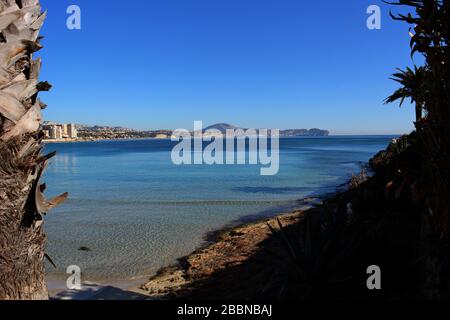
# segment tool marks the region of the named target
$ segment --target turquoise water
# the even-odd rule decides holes
[[[280,170],[277,176],[260,176],[260,166],[238,165],[209,166],[205,165],[177,166],[172,164],[170,153],[174,143],[164,140],[111,141],[53,144],[46,145],[46,152],[55,150],[59,153],[53,158],[45,176],[48,196],[68,191],[71,196],[66,203],[50,213],[46,219],[46,230],[48,234],[47,251],[57,265],[57,270],[48,268],[50,275],[62,274],[69,265],[81,266],[85,280],[110,279],[121,279],[151,274],[161,267],[175,262],[176,258],[188,254],[202,244],[204,235],[225,225],[252,218],[272,215],[299,205],[296,200],[312,195],[318,195],[332,192],[343,183],[377,152],[386,147],[393,137],[389,136],[354,136],[349,137],[299,138],[283,138],[280,142]],[[90,252],[78,251],[81,246],[90,247]]]

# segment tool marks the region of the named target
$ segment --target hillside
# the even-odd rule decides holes
[[[311,129],[294,129],[280,130],[280,137],[291,137],[312,136],[327,136],[331,133],[329,131],[315,128]],[[227,129],[234,130],[242,129],[243,130],[247,130],[247,128],[242,128],[232,125],[225,123],[218,123],[207,127],[203,130],[205,131],[214,129],[219,131],[224,134]]]

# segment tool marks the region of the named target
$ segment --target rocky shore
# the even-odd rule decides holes
[[[253,258],[260,252],[263,243],[272,236],[272,232],[268,225],[278,231],[280,222],[283,227],[295,225],[301,220],[304,214],[305,210],[297,210],[290,213],[282,214],[274,218],[266,219],[232,228],[221,230],[207,236],[210,244],[203,248],[199,249],[186,257],[180,258],[177,264],[162,269],[146,283],[139,287],[154,298],[172,298],[181,297],[187,295],[192,298],[196,297],[191,294],[205,282],[221,276],[220,273],[248,263]],[[246,274],[245,273],[232,275],[229,284],[230,285]],[[207,291],[217,289],[217,286],[209,286]],[[273,244],[271,249],[277,251],[277,244]],[[206,294],[201,298],[205,298]]]

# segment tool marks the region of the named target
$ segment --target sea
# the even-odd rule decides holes
[[[69,266],[80,266],[84,280],[95,281],[109,281],[131,279],[150,276],[162,267],[175,263],[177,259],[190,253],[205,243],[205,235],[221,228],[276,215],[301,207],[306,203],[302,199],[323,197],[345,187],[352,174],[358,174],[372,156],[387,146],[394,136],[332,136],[318,137],[281,138],[279,146],[279,173],[272,176],[261,176],[259,165],[175,165],[171,158],[171,152],[176,143],[169,140],[152,139],[61,143],[50,143],[45,146],[45,152],[57,151],[57,155],[52,159],[43,179],[47,186],[46,195],[50,197],[68,191],[69,195],[68,201],[45,216],[45,229],[48,236],[47,253],[55,264],[56,268],[47,263],[46,270],[49,277],[64,277]]]

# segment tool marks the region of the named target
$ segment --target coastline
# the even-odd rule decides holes
[[[276,229],[278,217],[284,226],[289,226],[297,224],[307,211],[320,205],[324,202],[347,190],[349,177],[344,176],[328,185],[322,185],[304,198],[297,196],[297,200],[292,200],[294,205],[274,207],[271,213],[258,213],[254,215],[242,216],[225,224],[219,225],[215,231],[197,233],[203,240],[198,246],[194,246],[178,255],[174,256],[172,260],[159,264],[159,270],[155,268],[147,273],[134,274],[130,277],[126,274],[111,278],[90,278],[82,279],[89,285],[93,284],[100,287],[112,286],[122,290],[144,293],[150,298],[159,299],[177,295],[180,290],[190,289],[196,282],[204,280],[216,273],[243,263],[257,252],[260,244],[268,239],[272,234],[266,223],[270,224]],[[52,297],[57,298],[61,292],[65,291],[65,281],[68,276],[61,274],[55,285],[54,276],[48,276]],[[123,140],[147,140],[156,138],[142,138],[140,139],[120,139]],[[144,245],[138,249],[144,252],[148,250]],[[368,165],[364,161],[364,166]]]
[[[80,138],[74,139],[47,139],[43,140],[43,143],[49,144],[58,143],[78,143],[91,142],[112,141],[124,141],[145,140],[170,140],[170,138],[163,138],[149,137],[146,137],[142,138],[123,138],[103,139],[78,139]]]
[[[313,189],[308,189],[310,194],[301,189],[301,193],[291,198],[292,205],[274,205],[270,213],[265,211],[247,215],[238,208],[235,208],[234,218],[223,222],[203,232],[197,232],[197,237],[203,241],[197,241],[197,245],[178,253],[169,261],[162,262],[149,272],[133,272],[130,277],[126,274],[119,274],[109,277],[92,278],[87,276],[81,280],[95,283],[101,286],[115,286],[120,281],[118,288],[126,290],[138,290],[142,288],[147,289],[146,293],[151,297],[164,297],[164,291],[169,294],[176,291],[180,286],[191,284],[183,280],[193,275],[185,276],[187,269],[185,263],[193,258],[202,259],[207,262],[213,258],[211,254],[227,248],[230,244],[240,249],[230,253],[239,253],[243,243],[247,242],[252,250],[243,252],[248,257],[257,249],[258,244],[270,236],[270,231],[267,226],[267,221],[275,225],[276,217],[280,217],[285,225],[291,225],[300,219],[304,212],[312,208],[304,206],[301,211],[296,209],[303,206],[306,199],[310,204],[313,197],[322,201],[331,197],[348,185],[349,176],[343,176],[329,184],[317,186]],[[56,292],[65,290],[65,281],[68,277],[62,273],[59,282],[59,286],[55,287]],[[232,262],[224,260],[221,265],[211,266],[211,270],[220,269]],[[249,240],[244,236],[239,236],[244,227],[244,234],[260,240],[255,242]],[[184,282],[178,282],[178,288],[176,286],[178,280],[173,278],[177,271],[181,271],[179,274]],[[151,285],[158,281],[156,293],[151,293]],[[152,248],[144,246],[139,249],[142,253]],[[168,280],[164,283],[163,277],[172,274],[172,278]],[[203,251],[210,254],[197,255]],[[153,140],[152,137],[138,140]],[[287,221],[284,216],[291,216]],[[360,166],[360,162],[351,162],[356,164]],[[51,275],[48,280],[53,280]],[[135,281],[137,276],[140,281]],[[205,277],[201,274],[200,278]]]
[[[176,296],[179,290],[189,289],[197,280],[204,280],[215,273],[245,262],[249,258],[259,249],[259,244],[265,241],[272,235],[267,225],[268,222],[275,228],[277,224],[277,216],[282,222],[283,226],[290,226],[296,224],[308,210],[315,207],[341,193],[348,188],[348,176],[343,176],[329,184],[318,187],[308,194],[297,195],[297,200],[291,200],[294,205],[274,206],[270,213],[265,212],[259,212],[255,214],[246,215],[242,211],[239,218],[217,225],[216,229],[210,227],[210,232],[197,232],[198,237],[203,239],[197,246],[193,246],[187,250],[180,252],[169,261],[162,262],[149,272],[118,275],[110,278],[87,278],[82,280],[100,286],[113,286],[123,290],[136,291],[143,289],[148,297],[157,299],[164,298],[168,295]],[[65,280],[69,277],[61,273],[56,286],[51,286],[53,298],[65,289]],[[140,255],[152,249],[144,245],[137,247]],[[367,162],[355,162],[359,168],[362,163],[367,166]],[[49,281],[53,282],[53,276],[49,276]],[[237,207],[235,211],[241,211]],[[305,207],[305,203],[310,205]]]
[[[320,196],[311,196],[298,200],[298,208],[283,212],[281,207],[280,211],[270,216],[253,216],[248,218],[244,217],[205,234],[203,243],[190,253],[177,259],[176,263],[162,267],[156,272],[150,275],[137,275],[130,278],[104,279],[83,281],[81,290],[68,290],[66,286],[67,275],[46,275],[49,293],[52,299],[61,300],[110,299],[114,299],[119,292],[122,299],[161,299],[167,296],[175,296],[176,292],[193,284],[193,280],[208,277],[218,270],[222,270],[239,261],[244,261],[252,255],[258,248],[258,244],[268,238],[271,234],[268,223],[276,228],[278,218],[285,227],[298,223],[306,212],[321,204],[327,199],[338,193],[334,193],[324,194]],[[194,277],[188,274],[192,268],[203,273]]]
[[[260,244],[272,237],[272,232],[268,226],[269,225],[275,230],[279,230],[279,222],[284,227],[290,227],[298,224],[307,212],[321,206],[323,202],[333,198],[340,193],[337,191],[332,194],[327,194],[322,197],[310,197],[298,200],[305,204],[289,212],[280,212],[271,217],[265,217],[235,224],[231,224],[214,231],[205,234],[205,244],[189,254],[179,258],[175,264],[163,267],[137,289],[153,299],[177,298],[196,287],[196,283],[202,282],[229,268],[241,265],[251,258],[260,250]]]
[[[128,141],[151,140],[171,140],[171,138],[147,137],[132,137],[128,138],[112,138],[108,139],[102,138],[87,138],[65,139],[44,139],[43,143],[49,144],[66,143],[78,143],[91,142],[114,141]],[[281,136],[279,137],[285,139],[308,138],[328,138],[351,137],[360,137],[364,136],[373,137],[388,137],[393,138],[401,136],[401,134],[391,134],[383,135],[385,134],[375,135],[330,135],[324,136]]]

